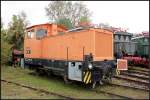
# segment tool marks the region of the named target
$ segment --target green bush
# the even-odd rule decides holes
[[[11,51],[11,45],[7,43],[7,42],[2,39],[1,40],[1,65],[6,64],[11,61],[12,56]]]
[[[12,45],[8,43],[7,39],[6,38],[6,30],[4,30],[1,26],[1,56],[0,61],[1,59],[1,65],[6,64],[11,61],[12,54],[11,53],[11,49]]]

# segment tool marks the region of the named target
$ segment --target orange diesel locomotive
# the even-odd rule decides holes
[[[87,84],[91,84],[94,89],[96,82],[102,83],[103,79],[111,79],[113,73],[116,68],[115,63],[113,56],[113,33],[107,30],[102,29],[90,28],[78,28],[70,30],[68,30],[64,27],[60,25],[52,24],[38,24],[40,25],[35,25],[27,28],[27,33],[25,36],[24,45],[24,49],[25,65],[33,66],[31,67],[37,70],[35,71],[42,72],[51,73],[63,76],[63,77],[66,83],[69,80],[79,81],[84,83]]]

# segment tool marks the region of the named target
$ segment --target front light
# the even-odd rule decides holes
[[[89,63],[88,68],[91,69],[93,68],[91,67],[93,67],[91,63]]]

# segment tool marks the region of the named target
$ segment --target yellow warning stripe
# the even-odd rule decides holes
[[[89,82],[90,84],[91,82],[91,78]]]
[[[90,72],[88,77],[85,83],[88,84],[90,79],[91,79],[91,72]]]
[[[87,71],[84,77],[84,81],[85,83],[86,79],[88,76],[89,71]]]
[[[83,72],[83,80],[84,78],[83,82],[86,84],[91,83],[91,77],[92,75],[90,71],[85,71],[87,72]]]

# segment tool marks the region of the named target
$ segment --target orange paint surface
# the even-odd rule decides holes
[[[24,52],[25,58],[35,58],[48,59],[63,60],[67,60],[67,47],[68,49],[68,60],[74,60],[83,61],[83,55],[89,55],[91,52],[93,55],[94,61],[101,61],[105,59],[112,60],[113,58],[113,33],[109,31],[100,29],[93,29],[83,30],[76,32],[67,32],[66,31],[65,29],[59,26],[51,24],[52,25],[45,25],[47,26],[41,25],[40,27],[47,28],[48,30],[48,35],[42,39],[40,40],[36,40],[35,35],[35,33],[33,39],[29,39],[25,38],[24,47]],[[28,28],[27,27],[27,31],[34,28],[36,30],[40,26],[36,26]],[[67,33],[59,35],[57,33],[59,31],[63,31],[65,32]],[[29,49],[31,50],[31,54],[26,54],[26,50],[27,50]],[[83,50],[84,47],[84,52]]]

